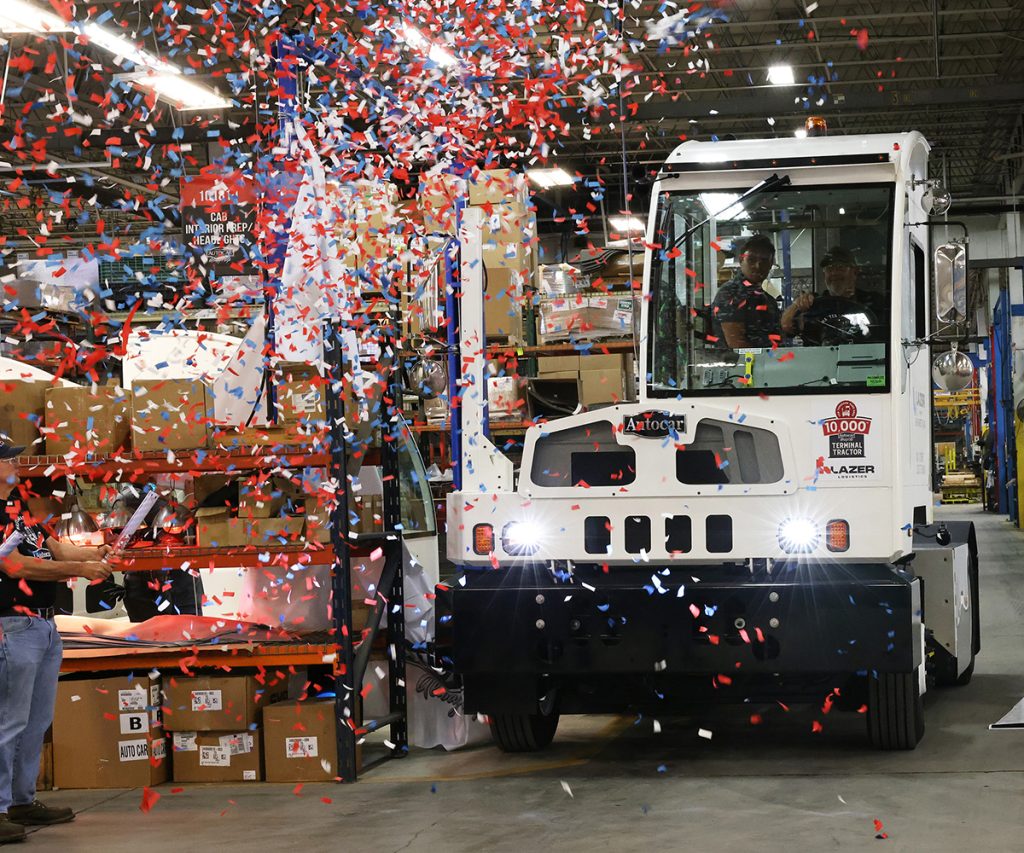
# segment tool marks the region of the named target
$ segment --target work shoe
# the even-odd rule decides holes
[[[71,808],[53,808],[45,805],[36,799],[31,804],[23,805],[13,805],[9,807],[8,817],[11,822],[23,826],[45,826],[65,823],[74,820],[75,814]]]
[[[0,845],[24,841],[26,838],[26,833],[24,827],[11,822],[7,814],[0,814]]]

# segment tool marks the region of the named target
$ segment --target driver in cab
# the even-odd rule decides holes
[[[823,345],[871,341],[873,329],[878,327],[878,311],[874,308],[872,295],[858,288],[857,282],[859,267],[852,252],[842,247],[832,247],[820,261],[827,292],[819,296],[807,292],[797,298],[781,317],[782,332],[789,336],[799,335],[805,345]]]
[[[739,269],[733,277],[719,288],[712,306],[712,317],[719,345],[732,349],[771,348],[781,343],[780,326],[780,311],[775,297],[766,292],[762,286],[773,268],[775,260],[775,248],[771,239],[764,234],[755,234],[747,239],[738,249]]]

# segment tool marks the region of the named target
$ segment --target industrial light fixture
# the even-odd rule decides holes
[[[54,32],[64,32],[70,29],[68,23],[56,15],[23,0],[4,0],[3,7],[0,11],[0,32],[7,33],[35,33],[42,34]]]
[[[441,45],[432,42],[421,32],[411,25],[403,23],[400,28],[399,35],[413,49],[426,53],[429,59],[438,65],[445,67],[450,67],[457,64],[457,59],[451,52]]]
[[[231,102],[212,89],[194,82],[179,73],[158,73],[146,71],[137,73],[114,75],[116,82],[129,83],[139,87],[151,89],[159,98],[173,105],[181,111],[225,108],[231,106]]]
[[[646,227],[644,222],[638,217],[631,215],[622,215],[618,216],[610,216],[608,220],[609,224],[614,231],[621,233],[627,233],[644,232]]]
[[[770,84],[776,86],[790,86],[795,84],[795,78],[792,66],[785,64],[770,66],[767,71],[767,79]]]
[[[152,89],[158,96],[183,110],[221,108],[231,106],[231,102],[212,89],[189,80],[180,68],[135,45],[131,40],[96,23],[66,22],[56,15],[24,0],[3,0],[0,16],[0,32],[10,33],[23,32],[41,34],[72,31],[113,55],[118,63],[129,63],[137,70],[125,75],[115,75],[115,80]]]
[[[548,189],[560,186],[568,186],[573,184],[575,180],[566,170],[560,167],[555,167],[551,168],[540,168],[528,169],[526,172],[528,178],[535,184],[543,189]]]

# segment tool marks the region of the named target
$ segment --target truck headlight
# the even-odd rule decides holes
[[[819,545],[820,533],[816,525],[810,519],[797,517],[785,520],[780,526],[778,532],[778,539],[780,547],[787,553],[807,553],[812,551]]]
[[[532,521],[523,520],[510,522],[504,526],[501,536],[502,546],[506,553],[513,555],[531,555],[537,552],[540,548],[544,533],[542,525]]]

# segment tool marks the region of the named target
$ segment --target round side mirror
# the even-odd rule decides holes
[[[932,375],[934,383],[948,392],[960,391],[972,385],[974,368],[971,359],[963,352],[956,350],[952,350],[936,355],[933,360]]]
[[[924,208],[930,215],[937,216],[941,216],[947,213],[951,205],[952,197],[949,191],[940,182],[936,182],[929,185],[922,197],[922,204]]]

